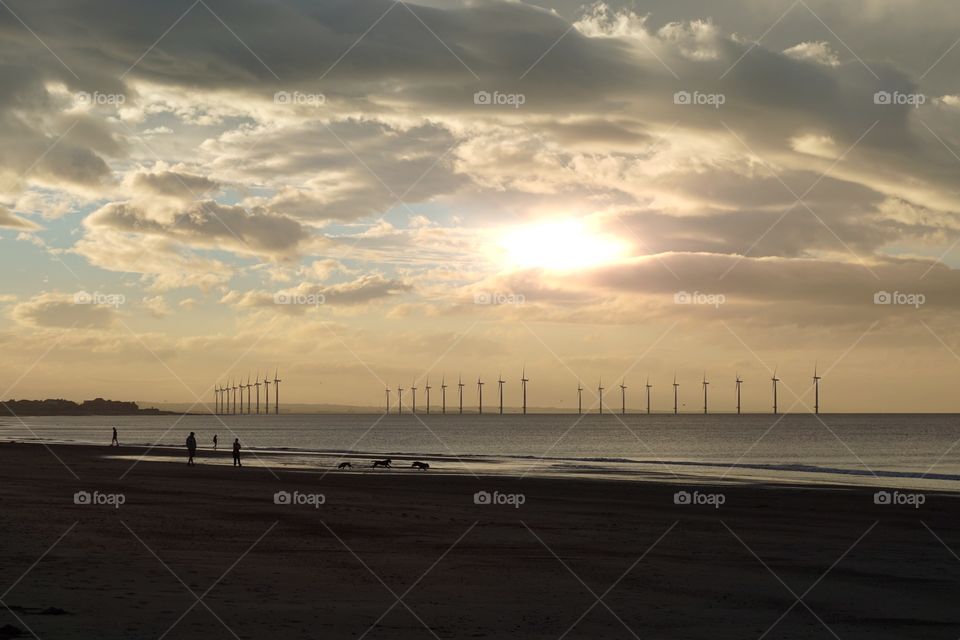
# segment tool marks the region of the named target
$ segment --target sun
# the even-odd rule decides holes
[[[505,259],[510,266],[517,268],[537,268],[551,270],[568,270],[588,268],[616,262],[626,254],[628,244],[617,238],[598,232],[579,219],[565,219],[540,222],[508,230],[498,244],[505,254]]]

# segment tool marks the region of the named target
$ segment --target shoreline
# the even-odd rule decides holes
[[[675,484],[723,486],[739,485],[859,488],[876,490],[886,488],[960,496],[960,476],[951,474],[843,469],[797,464],[770,465],[766,464],[594,457],[578,457],[481,454],[459,454],[438,452],[368,451],[279,447],[265,448],[245,447],[241,455],[251,465],[321,474],[342,473],[335,468],[341,461],[351,462],[353,473],[363,473],[375,459],[392,458],[395,463],[391,473],[405,473],[414,461],[428,462],[431,475],[478,477],[578,479],[584,481],[658,483],[672,480]],[[154,462],[175,463],[185,460],[185,448],[179,445],[139,443],[114,447],[89,442],[35,439],[0,440],[0,445],[62,446],[87,448],[106,457],[132,460],[147,456]],[[205,458],[220,464],[231,464],[230,442],[225,440],[223,448],[199,447],[197,460],[202,465]]]

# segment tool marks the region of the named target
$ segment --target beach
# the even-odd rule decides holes
[[[229,451],[202,451],[196,466],[157,460],[145,448],[7,443],[0,445],[2,513],[0,637],[79,638],[706,638],[955,638],[959,634],[960,532],[956,498],[948,494],[888,492],[890,504],[878,504],[873,488],[744,483],[714,486],[591,479],[480,477],[435,468],[424,472],[406,468],[374,471],[357,459],[353,471],[268,469],[269,460],[246,455],[243,469],[230,466]]]

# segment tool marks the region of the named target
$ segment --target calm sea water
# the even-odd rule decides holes
[[[342,458],[364,466],[374,457],[392,457],[398,465],[409,458],[430,460],[432,472],[525,475],[566,475],[644,479],[719,480],[741,482],[776,481],[878,485],[933,490],[960,491],[960,416],[950,415],[804,415],[626,415],[420,415],[366,415],[196,416],[42,418],[0,419],[0,439],[109,444],[112,426],[118,427],[122,444],[160,445],[157,454],[174,455],[162,447],[181,447],[188,432],[196,431],[201,448],[210,448],[213,435],[218,433],[222,450],[237,436],[256,463],[328,469]],[[122,448],[105,452],[122,455]]]

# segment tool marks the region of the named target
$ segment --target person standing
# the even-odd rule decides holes
[[[218,437],[216,433],[213,437],[213,446],[214,450],[217,450],[218,442]]]
[[[186,440],[186,445],[188,452],[188,460],[187,464],[190,466],[194,466],[194,457],[196,452],[197,444],[194,431],[190,433]]]
[[[116,427],[113,427],[111,446],[119,446],[118,436],[118,432]]]
[[[240,459],[240,454],[241,446],[237,437],[233,444],[233,462],[234,466],[242,466]]]

